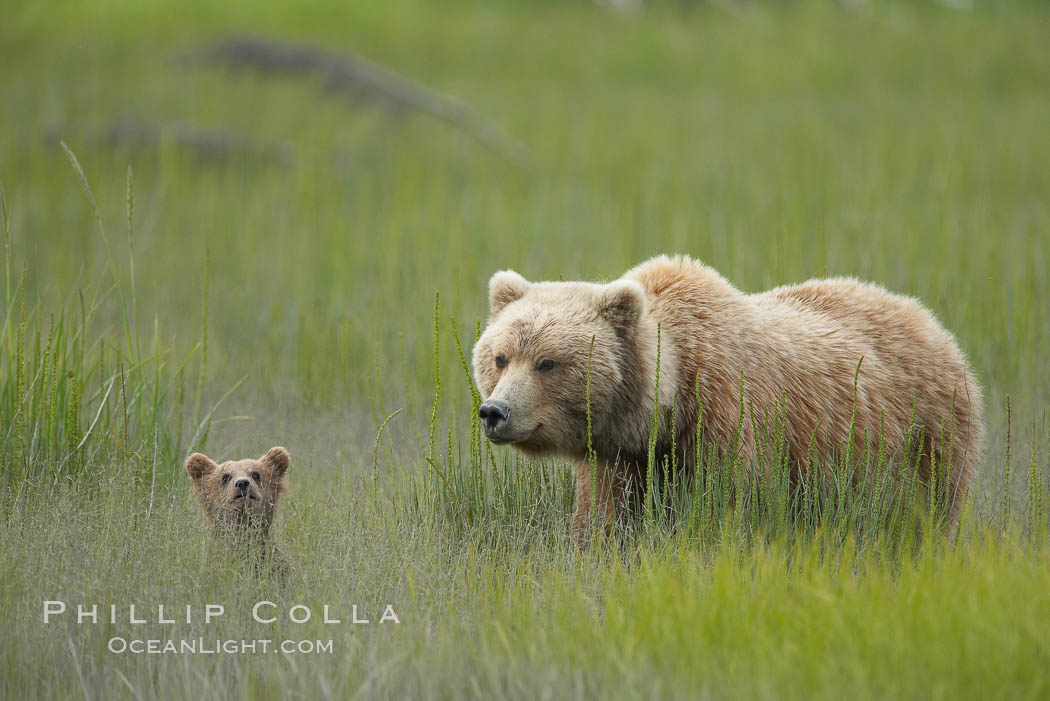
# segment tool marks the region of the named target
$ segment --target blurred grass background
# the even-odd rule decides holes
[[[4,251],[4,475],[31,474],[4,487],[3,618],[23,646],[3,645],[5,688],[12,693],[132,693],[111,671],[116,665],[138,695],[267,696],[262,679],[301,689],[419,696],[707,694],[770,696],[913,695],[1041,697],[1048,688],[1050,640],[1029,622],[1046,620],[1046,554],[977,539],[972,551],[926,552],[911,580],[888,566],[858,567],[855,581],[817,563],[778,569],[780,549],[756,560],[692,556],[673,539],[653,553],[655,564],[623,573],[597,553],[581,572],[564,537],[570,478],[555,464],[543,494],[521,506],[536,545],[515,537],[521,568],[507,561],[501,539],[418,522],[411,486],[422,472],[434,384],[432,333],[435,294],[440,294],[438,448],[455,454],[471,405],[447,318],[454,314],[466,345],[486,308],[485,282],[494,270],[510,267],[533,279],[611,279],[651,254],[679,251],[700,257],[746,291],[823,275],[855,275],[921,298],[958,337],[985,389],[989,434],[978,500],[985,504],[1025,503],[1024,474],[1047,461],[1050,355],[1050,50],[1046,48],[1047,6],[1040,2],[977,2],[963,11],[932,2],[651,3],[635,15],[613,12],[588,2],[169,3],[21,3],[5,8],[0,31],[0,169],[11,237]],[[91,631],[69,632],[87,670],[42,663],[70,656],[66,640],[34,619],[38,595],[134,598],[253,596],[252,584],[193,563],[203,536],[185,496],[184,454],[201,443],[214,458],[244,457],[284,443],[295,459],[284,535],[304,570],[282,596],[368,601],[388,594],[409,612],[400,633],[339,631],[351,663],[166,660],[158,665],[108,656]],[[228,35],[254,35],[363,56],[421,85],[462,99],[527,147],[528,162],[514,163],[454,126],[360,95],[334,95],[320,79],[265,76],[187,60],[187,56]],[[44,358],[52,313],[66,328],[60,361],[20,364],[17,357]],[[369,491],[376,429],[398,407],[378,454],[379,491]],[[108,246],[61,140],[74,152],[95,197]],[[101,490],[62,480],[71,464],[100,477]],[[751,611],[754,639],[716,614]],[[659,633],[635,628],[615,603],[629,602]],[[564,622],[590,606],[603,635]],[[918,586],[944,608],[916,619]],[[1014,479],[1005,487],[1008,395]],[[133,234],[128,234],[128,167],[133,170]],[[821,650],[840,658],[837,675],[827,671]],[[829,610],[823,627],[799,628]],[[157,552],[170,573],[156,581]],[[208,423],[201,420],[236,385]],[[718,603],[696,611],[695,596]]]

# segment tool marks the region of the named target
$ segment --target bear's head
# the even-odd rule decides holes
[[[290,463],[290,456],[283,447],[274,447],[258,460],[251,459],[216,463],[201,453],[193,453],[186,462],[186,468],[192,480],[192,487],[207,518],[220,532],[235,535],[268,535],[276,513],[278,500],[284,488],[284,477]]]
[[[490,315],[487,326],[473,350],[474,373],[484,401],[480,411],[484,433],[495,444],[511,444],[530,454],[585,455],[587,450],[588,374],[590,378],[590,406],[592,438],[601,434],[616,420],[618,412],[633,410],[644,391],[647,354],[655,358],[656,346],[655,330],[648,329],[645,292],[637,282],[622,279],[606,284],[579,282],[530,282],[513,271],[499,271],[489,282]]]

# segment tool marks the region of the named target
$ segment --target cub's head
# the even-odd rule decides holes
[[[203,454],[194,453],[187,459],[186,468],[192,480],[192,487],[206,516],[219,530],[236,534],[250,534],[267,535],[276,513],[277,503],[284,486],[284,477],[290,463],[290,456],[283,447],[273,447],[259,460],[249,459],[218,464]]]
[[[633,388],[639,372],[637,341],[646,307],[645,293],[637,282],[621,279],[608,284],[573,282],[530,282],[513,271],[499,271],[489,282],[490,314],[487,327],[473,350],[474,374],[484,399],[480,412],[485,436],[496,444],[511,444],[528,453],[576,456],[586,454],[588,358],[590,352],[590,407],[593,434],[598,434],[627,403],[638,401]]]

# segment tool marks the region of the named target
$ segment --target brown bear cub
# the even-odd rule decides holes
[[[192,480],[192,488],[217,538],[232,547],[235,553],[258,567],[268,563],[275,573],[284,573],[288,567],[286,559],[274,542],[270,532],[276,515],[278,502],[284,488],[284,477],[290,464],[290,454],[282,447],[272,447],[262,458],[225,462],[220,465],[201,453],[193,453],[186,462],[186,468]]]

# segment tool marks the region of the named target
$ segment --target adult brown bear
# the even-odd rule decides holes
[[[785,436],[796,475],[805,470],[812,452],[829,462],[852,438],[857,446],[883,435],[889,456],[900,455],[910,431],[923,433],[919,475],[927,479],[932,459],[948,468],[953,520],[979,465],[983,432],[981,392],[955,340],[919,301],[849,278],[817,280],[755,294],[741,293],[712,268],[687,257],[660,256],[645,262],[609,284],[578,282],[530,282],[512,271],[497,271],[489,283],[490,314],[486,328],[473,350],[474,373],[485,400],[480,410],[485,435],[495,444],[510,444],[530,455],[565,455],[576,464],[576,536],[586,535],[594,497],[598,513],[611,518],[623,507],[627,490],[643,481],[649,452],[659,336],[659,408],[662,416],[677,411],[677,421],[659,421],[656,454],[667,454],[672,444],[671,425],[678,427],[673,444],[682,451],[682,464],[690,465],[695,442],[699,391],[704,437],[724,447],[735,441],[742,469],[753,470],[757,431],[751,416],[783,408]],[[589,355],[591,439],[598,461],[595,484],[588,456],[587,391]],[[746,411],[740,408],[742,376]]]

